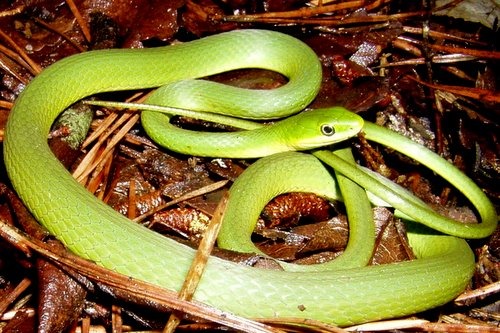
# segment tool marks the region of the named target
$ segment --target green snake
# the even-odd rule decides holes
[[[321,67],[315,54],[297,39],[279,33],[259,30],[242,30],[225,33],[178,45],[145,50],[110,50],[90,52],[63,59],[45,70],[29,84],[16,101],[9,118],[4,141],[4,154],[7,171],[14,187],[35,217],[73,252],[111,270],[173,290],[179,290],[194,256],[194,250],[133,223],[98,200],[77,183],[56,159],[48,147],[47,138],[51,125],[60,112],[81,98],[101,92],[150,88],[240,68],[263,68],[279,72],[288,78],[288,83],[278,89],[245,91],[210,85],[212,99],[221,99],[224,94],[251,106],[248,118],[276,118],[295,113],[307,106],[317,94],[321,80]],[[411,314],[445,303],[464,290],[474,269],[474,255],[463,239],[422,230],[410,223],[409,239],[419,259],[402,263],[327,271],[323,270],[298,272],[266,270],[248,267],[217,258],[211,257],[194,296],[195,300],[243,316],[254,318],[305,318],[343,325]],[[340,199],[334,179],[318,158],[336,163],[345,175],[354,180],[359,176],[371,192],[380,197],[385,192],[384,185],[344,159],[328,151],[317,151],[315,155],[293,152],[294,142],[288,142],[275,153],[272,142],[257,154],[271,155],[255,162],[231,187],[225,221],[236,223],[257,215],[267,200],[281,192],[294,191],[314,192],[333,200]],[[291,132],[312,134],[301,149],[317,147],[348,139],[364,126],[360,118],[341,108],[334,108],[330,111],[306,112],[290,118],[299,117],[274,127],[283,134],[269,135],[274,140],[299,140]],[[496,215],[490,202],[470,180],[459,184],[478,208],[483,223],[467,226],[463,236],[475,238],[486,237],[496,226]],[[413,217],[419,213],[406,212],[407,203],[396,194],[386,202]],[[249,131],[237,134],[254,136],[234,150],[252,149],[249,145],[266,139]],[[364,130],[375,140],[385,140],[378,130],[367,126]],[[359,238],[349,240],[363,249],[363,235],[354,229]],[[447,173],[442,164],[435,167],[439,174]],[[412,202],[417,210],[426,210],[419,202]],[[258,196],[257,205],[246,205]],[[155,135],[154,123],[147,133]],[[143,118],[155,115],[144,111]],[[432,212],[425,216],[435,220]],[[209,101],[205,111],[211,111]],[[223,225],[223,234],[229,233]],[[223,235],[221,243],[229,238]],[[221,93],[218,88],[229,90]],[[312,131],[301,129],[313,127]]]

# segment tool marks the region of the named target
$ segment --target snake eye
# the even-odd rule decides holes
[[[325,124],[321,126],[321,133],[326,136],[331,136],[335,134],[335,130],[333,126],[328,124]]]

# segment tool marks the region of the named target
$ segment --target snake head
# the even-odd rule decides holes
[[[286,139],[294,150],[307,150],[326,146],[346,140],[358,134],[364,125],[363,119],[356,114],[342,107],[331,107],[308,111],[286,119],[289,128],[294,128],[285,132]],[[293,123],[293,125],[288,123],[289,122]]]

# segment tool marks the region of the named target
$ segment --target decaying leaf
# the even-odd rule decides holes
[[[436,8],[444,8],[434,12],[433,15],[444,15],[460,19],[463,19],[467,21],[480,23],[491,29],[498,29],[498,23],[500,15],[500,1],[496,0],[464,0],[460,1],[450,0],[436,0]]]

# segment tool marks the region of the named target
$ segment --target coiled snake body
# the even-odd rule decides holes
[[[73,103],[87,96],[101,92],[155,87],[175,81],[201,77],[242,67],[257,67],[278,71],[289,78],[289,83],[278,89],[268,91],[249,91],[249,97],[235,96],[242,100],[246,98],[261,102],[263,111],[279,110],[268,117],[281,117],[306,107],[316,95],[320,85],[321,68],[313,52],[293,38],[275,32],[248,30],[227,33],[176,46],[145,50],[111,50],[90,52],[65,59],[49,67],[30,84],[17,100],[9,118],[4,145],[5,163],[14,187],[36,218],[72,251],[109,269],[173,290],[180,289],[194,255],[193,249],[159,235],[131,222],[98,200],[75,182],[50,151],[46,141],[51,125],[60,112]],[[212,257],[194,296],[195,300],[247,317],[286,317],[308,318],[343,325],[414,313],[449,301],[464,289],[474,269],[474,256],[464,240],[450,236],[410,233],[410,241],[420,259],[403,263],[325,272],[293,272],[264,270],[247,267]],[[277,189],[315,192],[335,200],[333,180],[321,163],[312,155],[284,152],[260,160],[231,188],[230,202],[240,200],[240,204],[232,204],[230,215],[243,218],[248,213],[245,209],[244,191],[272,198]],[[363,125],[357,117],[341,111],[336,117],[339,122],[333,141],[314,143],[318,146],[349,138]],[[258,169],[271,169],[274,174],[258,173]],[[286,162],[287,168],[272,167]],[[290,127],[285,132],[299,130]]]

